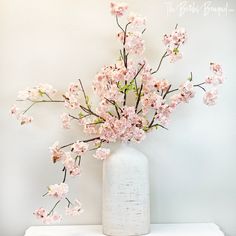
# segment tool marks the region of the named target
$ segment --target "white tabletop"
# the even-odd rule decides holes
[[[224,236],[223,232],[219,228],[216,224],[212,223],[196,223],[192,224],[155,224],[151,225],[151,232],[148,236]],[[102,236],[102,229],[101,225],[77,225],[75,226],[33,226],[26,230],[25,236]]]

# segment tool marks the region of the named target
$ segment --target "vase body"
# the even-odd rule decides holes
[[[103,162],[103,210],[102,214],[103,226],[103,232],[105,235],[118,236],[127,236],[148,234],[150,230],[150,208],[149,185],[149,174],[148,159],[144,154],[127,144],[121,144],[117,150],[111,154],[111,156]]]

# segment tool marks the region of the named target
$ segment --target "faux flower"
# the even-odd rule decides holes
[[[71,127],[71,122],[72,118],[68,115],[70,114],[64,113],[61,115],[62,124],[63,128],[68,129]]]
[[[222,69],[221,65],[220,65],[216,63],[210,63],[210,68],[213,73],[219,76],[222,76]]]
[[[111,8],[111,14],[116,16],[119,17],[123,16],[126,10],[128,9],[128,5],[125,3],[119,3],[111,2],[110,6]]]
[[[213,90],[206,92],[203,98],[204,103],[209,106],[215,105],[216,103],[218,93],[216,89],[213,89]]]
[[[41,219],[46,217],[47,215],[47,213],[45,209],[41,207],[41,208],[36,209],[34,213],[34,215],[35,215],[37,219]]]
[[[80,174],[80,168],[76,162],[76,159],[71,157],[71,153],[70,152],[66,152],[65,155],[65,157],[63,161],[63,165],[64,165],[66,169],[69,173],[72,176],[76,176]]]
[[[31,116],[27,116],[22,114],[20,115],[19,115],[17,119],[19,120],[21,125],[28,124],[32,122],[33,121],[33,117]]]
[[[76,199],[74,204],[71,206],[66,207],[66,211],[65,211],[67,216],[76,216],[80,215],[83,211],[81,203],[78,199]]]
[[[87,153],[87,151],[89,147],[88,143],[83,142],[79,141],[78,141],[72,145],[73,152],[79,155],[83,155],[86,151]]]
[[[137,27],[141,26],[145,26],[146,22],[146,18],[140,16],[132,12],[131,12],[128,17],[128,22],[130,22],[133,26],[137,26]]]
[[[16,115],[18,113],[19,109],[16,105],[13,105],[10,110],[10,114],[12,115]]]
[[[64,153],[64,151],[59,147],[59,143],[58,141],[56,142],[49,148],[51,153],[51,157],[54,163],[56,163],[58,161],[62,160]]]
[[[194,87],[192,83],[193,82],[187,81],[183,83],[179,86],[179,91],[181,96],[181,100],[186,103],[188,103],[190,99],[192,99],[194,97],[195,93],[194,88],[193,90]]]
[[[110,149],[104,148],[99,148],[95,151],[97,152],[93,155],[96,159],[103,160],[107,159],[110,154]]]
[[[66,197],[64,196],[68,193],[69,189],[67,184],[63,183],[59,184],[50,185],[48,188],[48,194],[49,196],[53,196],[53,197],[61,199],[61,198]]]

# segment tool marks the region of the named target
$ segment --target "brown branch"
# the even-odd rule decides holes
[[[94,138],[93,138],[85,140],[81,140],[80,142],[86,142],[84,143],[90,142],[95,140],[100,139],[100,137],[96,137]],[[65,148],[74,144],[76,142],[72,142],[74,143],[70,143],[62,146],[58,149],[62,149]]]
[[[142,83],[138,94],[138,96],[137,101],[135,107],[135,112],[137,113],[138,106],[141,98],[141,93],[143,88],[143,84]]]
[[[159,68],[160,69],[163,59],[168,56],[167,51],[166,51],[161,58],[158,65],[156,70],[152,72],[150,73],[152,74],[156,74],[154,73],[158,72]]]

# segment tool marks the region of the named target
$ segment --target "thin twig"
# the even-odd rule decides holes
[[[67,170],[65,166],[62,171],[64,171],[64,175],[62,183],[65,183],[66,180]]]
[[[116,16],[116,22],[119,28],[124,32],[126,32],[124,30],[119,23],[119,21],[117,15]]]
[[[85,107],[81,105],[80,104],[80,108],[84,111],[93,115],[105,121],[105,119],[94,112],[89,108],[88,109]]]
[[[165,98],[169,92],[170,89],[172,85],[169,85],[164,95],[163,94],[163,99],[165,99]]]
[[[47,215],[49,216],[53,211],[59,203],[61,200],[59,200],[59,202],[58,200],[52,209]]]
[[[148,128],[152,128],[158,126],[159,126],[164,129],[168,130],[169,129],[164,126],[157,123],[158,124],[154,124],[150,127]]]
[[[21,113],[24,114],[31,108],[35,105],[39,103],[51,103],[51,102],[55,103],[60,102],[65,102],[61,100],[44,100],[38,101],[28,100],[33,103],[26,109],[26,110]],[[21,100],[16,100],[19,101],[23,101]]]
[[[85,140],[81,140],[80,142],[86,142],[84,143],[89,142],[96,140],[101,138],[100,137],[97,137],[93,138]],[[70,143],[60,147],[60,149],[61,149],[65,148],[74,144],[75,142],[71,143]]]
[[[135,107],[135,112],[137,112],[138,107],[141,97],[141,93],[143,88],[143,84],[142,83],[138,94],[138,96],[137,101]]]
[[[74,204],[66,197],[65,200],[67,200],[68,204],[68,208],[71,207],[69,206]]]
[[[159,68],[160,69],[163,59],[168,56],[167,53],[167,51],[166,51],[161,58],[158,65],[156,70],[152,72],[150,73],[152,74],[156,74],[154,73],[158,72]]]
[[[87,106],[88,109],[90,109],[90,108],[86,94],[82,83],[81,79],[79,79],[79,82],[84,96],[85,102]]]

